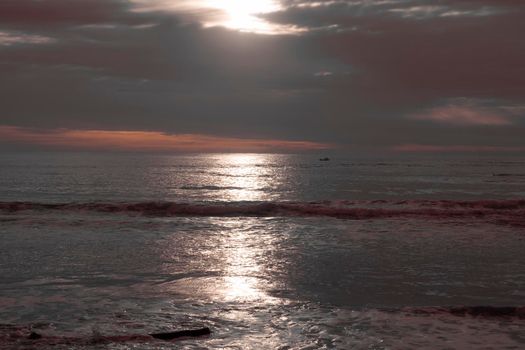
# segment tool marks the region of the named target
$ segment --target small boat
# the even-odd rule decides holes
[[[320,158],[319,161],[330,161],[330,158],[326,157],[322,158]]]

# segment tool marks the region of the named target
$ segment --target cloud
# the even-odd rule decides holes
[[[412,118],[418,120],[427,120],[447,124],[462,126],[478,125],[495,126],[501,126],[514,124],[507,112],[506,114],[503,107],[485,107],[478,105],[472,101],[460,99],[458,102],[449,104],[442,106],[429,109],[422,113],[413,115]]]
[[[164,0],[131,0],[135,6],[134,11],[140,12],[159,11],[165,11],[179,14],[186,18],[190,18],[201,23],[205,27],[222,27],[244,32],[255,33],[269,35],[294,34],[301,31],[296,27],[289,25],[284,25],[270,22],[264,19],[263,14],[274,12],[282,9],[280,2],[276,0],[227,1],[207,0],[180,0],[176,1]]]
[[[401,8],[396,8],[388,10],[392,13],[397,14],[404,18],[418,19],[420,20],[435,17],[477,17],[497,15],[505,12],[505,9],[496,7],[485,6],[462,9],[460,7],[456,9],[452,6],[423,5],[425,6],[417,6]]]
[[[10,31],[0,31],[0,46],[25,45],[30,44],[28,45],[35,44],[47,44],[55,42],[55,39],[48,37],[40,35],[33,35],[29,34]]]
[[[76,21],[67,22],[61,17],[52,23],[30,18],[24,23],[27,29],[41,26],[40,35],[52,36],[56,41],[48,45],[30,45],[0,49],[0,94],[4,97],[0,118],[2,124],[45,128],[162,130],[169,132],[216,134],[220,136],[271,139],[311,139],[324,142],[325,136],[312,132],[330,134],[325,122],[316,118],[320,108],[316,96],[322,93],[322,83],[312,74],[325,66],[331,69],[331,58],[317,54],[313,55],[308,43],[296,37],[271,37],[216,28],[205,29],[199,25],[188,23],[177,14],[161,12],[136,13],[125,7],[117,6],[118,10],[85,20],[79,15],[72,16]]]
[[[81,130],[58,129],[46,130],[38,130],[7,126],[0,126],[0,139],[4,143],[19,143],[26,145],[65,149],[84,150],[135,151],[190,152],[253,152],[298,151],[319,150],[331,148],[333,145],[304,141],[297,141],[231,138],[192,134],[169,134],[161,132],[147,131]]]
[[[315,73],[314,75],[318,77],[325,77],[332,76],[334,72],[323,70],[320,71]]]
[[[405,144],[524,146],[525,120],[522,107],[525,103],[525,20],[525,2],[508,0],[356,0],[280,1],[277,11],[251,14],[272,25],[300,29],[292,35],[263,35],[207,24],[225,19],[226,12],[195,1],[178,0],[147,2],[151,6],[139,8],[137,1],[117,0],[8,0],[0,2],[0,93],[0,125],[14,125],[22,128],[84,130],[155,130],[169,134],[211,135],[228,138],[278,140],[310,140],[324,144],[336,143],[353,150],[384,149]],[[427,15],[407,16],[417,6],[427,6]]]
[[[124,18],[125,11],[129,8],[129,2],[121,0],[78,0],[74,1],[66,0],[5,0],[0,3],[0,23],[5,26],[13,26],[21,28],[29,28],[40,29],[48,27],[54,27],[66,25],[70,26],[73,25],[105,23],[119,20]]]
[[[394,146],[392,150],[397,152],[420,153],[483,153],[487,152],[492,153],[503,152],[501,153],[514,152],[525,152],[525,147],[513,147],[491,146],[483,146],[461,145],[436,145],[414,144],[405,144],[403,145]]]

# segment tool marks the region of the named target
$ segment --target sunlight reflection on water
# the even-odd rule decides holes
[[[225,284],[223,292],[226,299],[237,300],[257,300],[266,299],[266,294],[261,289],[259,285],[260,281],[256,276],[260,276],[262,268],[257,258],[258,251],[270,248],[261,244],[248,233],[238,229],[230,231],[225,242],[225,246],[219,248],[225,253],[225,264],[226,276],[224,280]]]
[[[222,170],[225,176],[220,176],[220,186],[225,188],[223,195],[226,198],[233,201],[258,201],[267,199],[265,189],[271,186],[270,182],[271,178],[270,168],[266,166],[271,162],[272,155],[262,154],[223,154],[217,160],[217,167],[223,167]]]
[[[265,278],[264,263],[272,247],[271,243],[265,241],[265,236],[252,230],[244,230],[249,226],[239,224],[239,220],[233,219],[223,221],[224,228],[220,235],[208,238],[214,243],[198,242],[193,242],[192,247],[208,247],[200,250],[194,261],[202,270],[203,261],[213,261],[214,268],[221,270],[220,277],[204,277],[193,278],[190,283],[186,280],[183,285],[176,284],[178,293],[183,289],[192,294],[199,293],[223,301],[235,301],[268,303],[276,301],[264,289],[269,287],[264,285]],[[279,175],[270,164],[277,161],[274,155],[262,154],[220,154],[210,159],[214,169],[220,169],[222,176],[211,176],[206,185],[210,186],[216,181],[215,185],[221,188],[220,196],[231,201],[257,201],[268,200],[267,191],[260,190],[270,187]],[[167,252],[167,256],[172,254]]]
[[[275,302],[274,298],[266,292],[269,287],[269,283],[265,283],[267,274],[266,267],[267,259],[270,255],[270,251],[273,247],[273,242],[267,240],[265,236],[255,231],[245,229],[246,227],[239,223],[238,220],[233,219],[226,222],[220,244],[217,247],[217,253],[222,255],[224,276],[215,286],[211,286],[211,291],[220,296],[225,301],[255,302],[265,304]]]
[[[274,304],[279,300],[268,293],[274,286],[270,276],[269,266],[273,261],[272,255],[279,236],[275,236],[271,231],[267,233],[261,233],[260,219],[254,218],[241,221],[236,218],[231,218],[226,220],[221,220],[221,230],[212,235],[203,235],[181,242],[176,233],[162,243],[160,254],[165,261],[174,261],[181,250],[191,254],[185,257],[185,265],[181,266],[177,263],[166,266],[165,272],[174,276],[178,276],[182,272],[184,277],[163,284],[163,290],[181,295],[185,298],[196,298],[200,300],[214,300],[220,302],[247,302],[261,305]],[[252,224],[246,225],[246,220],[253,220]]]

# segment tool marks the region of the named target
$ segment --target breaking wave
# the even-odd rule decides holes
[[[424,328],[428,337],[443,337],[440,333],[447,332],[444,336],[453,337],[455,330],[461,337],[470,335],[464,329],[471,329],[480,337],[479,326],[490,327],[497,332],[502,332],[501,328],[494,328],[497,323],[506,322],[499,327],[521,328],[525,319],[525,307],[521,306],[500,307],[496,306],[458,306],[456,307],[442,307],[408,308],[386,310],[382,309],[373,309],[358,311],[352,311],[353,321],[360,324],[366,319],[366,323],[375,322],[378,326],[387,327],[398,325],[402,330],[413,329],[419,332]],[[41,330],[31,324],[22,325],[10,324],[0,324],[0,349],[9,349],[18,348],[28,349],[43,348],[47,349],[92,348],[119,347],[126,348],[165,348],[163,344],[170,348],[174,345],[177,339],[188,339],[188,337],[204,337],[199,340],[204,342],[208,336],[214,337],[214,330],[206,327],[194,330],[154,333],[132,331],[127,334],[102,334],[94,328],[91,334],[80,331],[77,335],[72,332],[62,335],[45,327]],[[463,317],[469,323],[460,323],[447,317]],[[472,324],[473,319],[484,321],[493,321],[492,323]],[[521,342],[518,336],[509,348],[518,348],[515,342]],[[396,337],[387,337],[386,340],[395,343]],[[445,321],[446,328],[439,329]],[[424,327],[415,328],[423,323]],[[406,316],[400,319],[399,315]],[[382,322],[387,321],[388,326]],[[414,348],[404,346],[401,348]],[[408,333],[405,337],[411,337]],[[488,339],[494,341],[493,337]],[[417,322],[420,317],[421,321]],[[372,332],[369,337],[373,336]]]
[[[173,202],[92,202],[50,203],[28,202],[0,202],[0,211],[11,214],[28,211],[92,212],[109,213],[122,213],[136,215],[167,217],[174,216],[195,216],[212,217],[235,216],[274,217],[331,217],[345,219],[404,218],[430,218],[437,219],[460,218],[473,218],[502,220],[514,224],[525,226],[525,200],[486,200],[472,201],[430,200],[396,201],[378,200],[374,201],[335,201],[313,202],[199,202],[195,203]]]
[[[403,309],[404,312],[415,315],[426,315],[431,316],[435,315],[448,314],[453,316],[464,317],[468,316],[472,317],[489,318],[506,318],[525,319],[525,307],[511,306],[497,307],[499,306],[461,306],[457,307],[438,307],[416,308],[407,308]]]

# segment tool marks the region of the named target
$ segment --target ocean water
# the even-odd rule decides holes
[[[525,347],[525,160],[518,158],[394,158],[375,159],[335,156],[328,162],[318,161],[322,155],[219,154],[205,155],[127,155],[76,153],[0,154],[0,349],[442,349],[521,349]],[[209,327],[212,335],[168,341],[154,340],[148,333]],[[38,340],[27,339],[31,331],[43,336]]]

